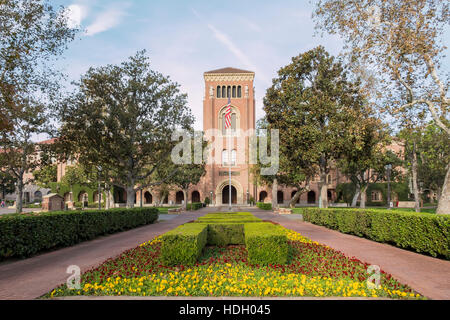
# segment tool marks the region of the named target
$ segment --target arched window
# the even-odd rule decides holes
[[[237,97],[240,98],[242,97],[242,93],[241,86],[238,86],[237,89]]]
[[[222,98],[226,98],[226,87],[224,86],[222,86],[222,96],[221,94]]]
[[[228,150],[224,149],[222,152],[222,165],[224,166],[228,166],[229,164],[229,156]],[[233,149],[231,152],[231,166],[235,166],[236,164],[236,150]]]
[[[231,131],[234,132],[236,131],[236,127],[237,123],[236,124],[237,118],[236,113],[233,112],[231,115]],[[226,130],[225,117],[225,111],[222,116],[222,134],[225,135],[227,134]]]
[[[217,97],[217,98],[221,98],[221,87],[219,86],[217,86],[217,91],[216,89],[217,93],[216,91]]]
[[[231,96],[231,86],[228,86],[227,89],[227,98],[230,98]]]
[[[233,86],[232,89],[232,98],[236,98],[236,86]]]
[[[328,175],[327,178],[327,183],[330,184],[332,183],[332,180],[331,175]]]

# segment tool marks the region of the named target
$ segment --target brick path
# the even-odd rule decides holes
[[[97,266],[106,260],[157,236],[179,225],[192,220],[208,212],[219,211],[214,208],[205,208],[192,213],[184,213],[176,217],[164,216],[164,219],[155,224],[81,243],[72,247],[66,248],[36,256],[28,259],[0,264],[0,299],[34,299],[46,293],[60,284],[65,282],[68,276],[65,269],[70,265],[79,265],[82,272]],[[422,294],[432,299],[450,299],[450,262],[403,250],[392,246],[345,234],[301,221],[295,216],[281,216],[273,213],[243,207],[234,209],[238,211],[250,211],[260,218],[274,221],[311,239],[340,251],[350,257],[354,256],[362,261],[380,266],[382,270],[392,275],[401,282],[410,286]]]
[[[410,251],[405,250],[389,245],[376,242],[355,236],[345,234],[316,225],[294,219],[294,215],[288,216],[284,216],[272,213],[255,210],[249,210],[261,219],[271,220],[280,224],[285,227],[293,230],[313,240],[326,245],[340,251],[350,257],[355,257],[361,261],[380,266],[382,270],[390,274],[402,283],[408,285],[426,297],[433,299],[450,299],[450,261],[435,258]]]
[[[169,215],[163,215],[157,223],[99,238],[55,251],[46,253],[26,259],[12,262],[7,261],[0,264],[0,299],[33,299],[41,296],[66,281],[70,275],[65,272],[69,265],[79,265],[82,273],[99,265],[109,258],[117,256],[121,253],[172,229],[179,225],[195,219],[209,211],[207,208],[192,212],[184,213],[171,219]]]

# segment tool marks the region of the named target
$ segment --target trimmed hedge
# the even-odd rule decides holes
[[[196,203],[187,203],[186,206],[186,210],[197,210],[202,208],[203,207],[203,203],[199,202],[194,202]]]
[[[245,244],[244,229],[244,223],[227,223],[223,222],[219,223],[208,224],[208,239],[207,243],[211,245],[222,246],[233,244]]]
[[[259,208],[263,210],[272,210],[272,204],[270,203],[257,202],[256,205]]]
[[[43,213],[36,215],[15,215],[10,217],[6,216],[0,218],[0,260],[12,257],[16,257],[25,258],[45,250],[53,249],[59,247],[67,247],[83,241],[90,240],[102,235],[114,233],[134,228],[155,222],[158,218],[158,210],[154,208],[135,208],[131,209],[119,208],[107,210],[62,211]]]
[[[303,220],[345,233],[352,234],[370,239],[379,242],[389,243],[402,248],[414,250],[420,253],[426,253],[435,257],[443,257],[448,260],[450,259],[450,216],[422,213],[393,211],[389,210],[351,209],[345,209],[343,208],[334,209],[302,208]]]
[[[248,253],[248,259],[251,264],[265,265],[274,264],[286,264],[288,259],[289,247],[287,241],[286,231],[281,227],[271,223],[263,222],[261,223],[249,223],[244,225],[245,242]]]
[[[208,226],[205,224],[200,224],[188,223],[177,227],[177,228],[166,233],[162,236],[161,257],[162,262],[166,265],[191,265],[195,264],[207,242],[208,230]]]

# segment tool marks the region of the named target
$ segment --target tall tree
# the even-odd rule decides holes
[[[22,210],[22,197],[23,187],[28,182],[24,180],[24,174],[35,169],[40,164],[32,158],[38,153],[37,146],[32,140],[35,135],[47,132],[49,128],[49,115],[47,104],[57,92],[58,86],[61,74],[54,69],[54,61],[64,50],[78,31],[67,26],[67,13],[65,9],[55,10],[44,0],[5,0],[0,2],[0,127],[1,131],[0,144],[2,151],[0,158],[0,167],[7,171],[15,177],[17,186],[16,210],[19,214]]]
[[[14,193],[15,189],[15,178],[10,174],[6,172],[1,172],[0,170],[0,186],[2,198],[2,200],[6,200],[5,199],[6,194]]]
[[[355,64],[365,65],[367,69],[372,69],[378,83],[377,98],[383,102],[381,111],[387,111],[396,117],[409,116],[407,110],[413,110],[432,117],[438,127],[450,136],[450,128],[448,117],[450,102],[448,95],[449,77],[441,67],[445,46],[442,36],[450,21],[449,2],[439,0],[363,0],[359,1],[339,0],[319,0],[315,13],[318,28],[343,37],[346,44],[346,52]],[[443,214],[450,214],[450,165],[447,163],[447,173],[437,211]]]
[[[50,188],[52,182],[57,182],[57,165],[55,164],[48,164],[38,169],[33,171],[34,182],[39,186],[43,188]]]
[[[284,162],[287,166],[283,169],[287,175],[299,182],[308,180],[313,176],[310,170],[314,170],[320,175],[319,190],[320,188],[319,207],[327,207],[327,176],[334,161],[340,158],[349,132],[350,124],[355,122],[363,104],[357,81],[352,83],[342,64],[336,60],[325,51],[323,47],[320,46],[291,59],[292,63],[278,71],[278,77],[273,80],[273,85],[267,91],[264,101],[264,108],[270,129],[280,129],[280,154],[284,154],[280,159],[280,168]]]
[[[171,140],[172,132],[177,129],[192,130],[193,118],[186,104],[186,95],[180,93],[178,85],[158,72],[151,70],[145,51],[141,51],[121,64],[89,69],[78,84],[78,89],[63,101],[59,112],[62,125],[60,131],[61,143],[67,146],[80,162],[99,162],[107,165],[111,170],[112,183],[125,189],[127,193],[127,207],[134,207],[134,193],[139,189],[153,184],[148,180],[159,166],[164,166],[170,159],[170,153],[176,142]]]

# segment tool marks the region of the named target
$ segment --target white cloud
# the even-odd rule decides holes
[[[67,9],[68,20],[67,23],[69,28],[77,28],[80,26],[83,19],[86,15],[87,11],[86,7],[77,4],[73,4],[67,7]]]
[[[114,7],[108,9],[97,16],[93,23],[88,26],[86,33],[89,37],[99,33],[103,32],[115,27],[121,22],[123,17],[126,15],[126,11],[124,7],[118,8],[119,7]]]

